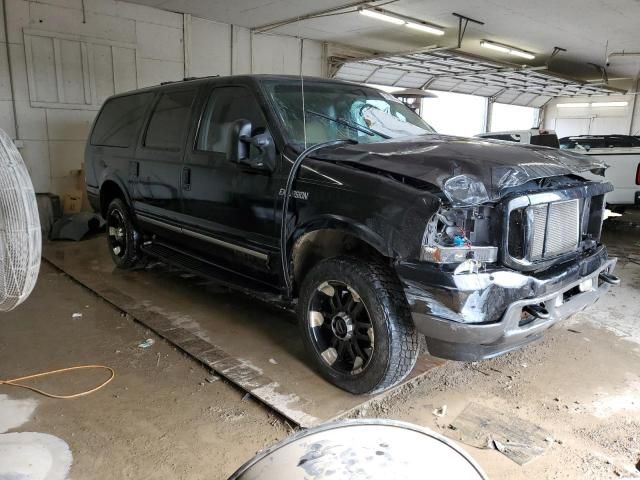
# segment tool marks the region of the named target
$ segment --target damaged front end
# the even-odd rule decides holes
[[[440,357],[466,361],[473,361],[496,356],[538,339],[553,324],[585,308],[596,301],[611,285],[620,282],[612,273],[616,260],[608,258],[606,248],[599,243],[604,207],[604,194],[612,189],[608,183],[588,183],[571,175],[531,181],[505,188],[503,198],[470,206],[455,206],[452,197],[473,191],[476,197],[482,193],[476,186],[448,193],[449,201],[444,203],[428,222],[424,237],[419,262],[399,262],[396,269],[402,281],[417,329],[426,336],[430,353]]]
[[[586,181],[583,176],[588,172],[602,174],[608,165],[598,159],[552,148],[438,135],[421,135],[372,143],[344,146],[326,153],[323,158],[396,179],[439,198],[438,211],[429,212],[421,244],[417,254],[398,254],[395,266],[405,291],[417,329],[426,336],[429,352],[440,357],[470,361],[496,356],[535,340],[550,326],[595,302],[617,279],[612,273],[615,264],[600,241],[606,193],[612,190],[612,184]]]

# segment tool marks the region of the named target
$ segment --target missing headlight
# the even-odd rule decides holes
[[[492,236],[491,217],[493,210],[491,206],[480,206],[469,208],[462,208],[440,209],[432,218],[427,225],[421,253],[421,260],[441,264],[453,264],[460,263],[466,260],[473,260],[483,263],[492,263],[497,261],[498,249],[494,244],[495,240]]]

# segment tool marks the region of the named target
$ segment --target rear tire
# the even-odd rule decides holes
[[[403,290],[396,276],[389,267],[374,261],[366,261],[352,257],[337,257],[321,261],[307,274],[301,286],[298,313],[299,324],[306,350],[311,357],[314,366],[325,379],[342,389],[355,394],[371,394],[385,390],[401,382],[413,369],[425,338],[418,334],[413,323]]]
[[[125,202],[119,198],[115,198],[109,205],[107,211],[107,240],[109,251],[114,262],[118,268],[125,269],[131,269],[137,266],[141,263],[142,257],[139,246],[140,235],[136,229],[133,223],[130,211]]]

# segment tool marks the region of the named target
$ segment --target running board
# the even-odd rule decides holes
[[[144,253],[152,257],[157,258],[170,265],[190,272],[212,280],[215,282],[234,289],[243,291],[259,298],[263,298],[273,301],[278,299],[274,298],[282,292],[261,281],[238,273],[232,270],[180,250],[166,244],[155,242],[147,243],[140,248]]]

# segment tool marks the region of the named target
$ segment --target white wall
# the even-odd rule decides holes
[[[300,49],[303,49],[302,71],[308,75],[324,75],[323,45],[319,42],[272,35],[251,35],[248,29],[115,0],[85,0],[84,15],[81,0],[0,0],[6,2],[8,33],[0,25],[0,127],[16,139],[31,173],[36,191],[62,194],[82,183],[77,173],[82,166],[84,145],[91,124],[104,98],[115,93],[190,76],[221,75],[248,73],[300,73]],[[7,41],[10,51],[14,97],[11,92],[6,51]],[[14,128],[13,107],[15,103],[18,129]]]
[[[302,71],[305,75],[320,76],[324,75],[323,44],[316,41],[277,35],[263,34],[252,34],[245,28],[185,15],[185,32],[188,42],[186,64],[186,73],[189,77],[215,74],[226,75],[251,73],[290,74],[301,74],[300,60],[302,48]]]
[[[640,135],[640,99],[636,103],[635,113],[633,111],[634,95],[610,95],[612,96],[582,97],[558,97],[549,102],[544,108],[544,127],[556,131],[559,137],[592,134],[596,135],[603,134],[633,134]],[[558,108],[557,103],[582,103],[615,102],[628,102],[627,106],[621,107],[595,107],[591,106],[572,108]]]

